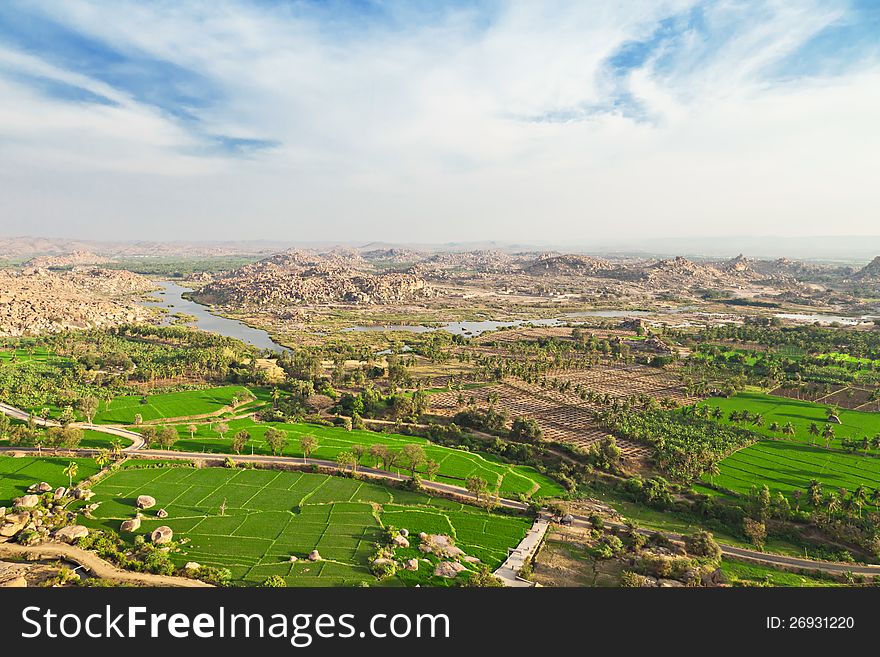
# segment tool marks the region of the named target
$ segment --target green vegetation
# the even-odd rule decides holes
[[[253,367],[253,349],[236,340],[184,327],[159,327],[136,325],[118,327],[112,331],[96,330],[73,332],[27,339],[9,338],[0,340],[0,353],[11,354],[0,360],[0,400],[41,415],[45,409],[56,418],[67,407],[73,408],[80,399],[91,396],[99,400],[142,393],[142,384],[150,385],[159,380],[203,381],[208,380],[236,383],[260,383],[263,373]],[[203,387],[196,383],[185,387]]]
[[[770,438],[786,438],[801,443],[826,445],[826,441],[822,434],[825,428],[830,426],[833,432],[828,443],[829,447],[841,447],[843,438],[857,440],[866,437],[871,438],[880,432],[880,414],[839,409],[831,409],[840,420],[840,424],[830,422],[828,417],[829,407],[821,404],[754,392],[743,392],[729,398],[711,398],[702,403],[705,407],[720,409],[721,416],[712,416],[723,425],[738,424]],[[730,414],[746,411],[750,414],[750,421],[733,421]],[[788,423],[794,427],[794,433],[787,437],[782,430]],[[810,431],[814,423],[820,430],[819,436]],[[773,430],[774,425],[779,428]]]
[[[755,441],[758,436],[752,432],[738,427],[719,426],[709,420],[695,416],[688,408],[674,411],[648,410],[638,411],[604,411],[599,414],[599,418],[604,427],[619,437],[650,445],[655,449],[655,461],[660,469],[676,478],[687,481],[699,476],[704,471],[713,470],[715,465],[731,452]]]
[[[762,565],[723,559],[721,563],[721,569],[728,581],[735,586],[763,586],[786,587],[824,587],[841,585],[833,579],[814,575],[809,575],[779,570]]]
[[[808,445],[778,441],[763,441],[732,454],[718,464],[718,474],[714,476],[704,475],[702,479],[722,488],[746,495],[756,486],[767,485],[772,492],[780,491],[792,500],[796,490],[802,495],[814,478],[829,490],[845,489],[854,490],[862,485],[872,489],[880,489],[880,459],[828,450]]]
[[[418,549],[419,532],[448,534],[454,538],[457,546],[493,570],[506,558],[507,549],[519,543],[532,522],[528,518],[495,514],[457,502],[353,479],[306,473],[267,470],[152,466],[146,461],[143,468],[131,467],[114,472],[93,487],[100,505],[93,520],[82,521],[90,527],[118,531],[121,520],[133,517],[137,495],[151,494],[170,516],[159,521],[148,510],[138,532],[123,536],[131,541],[163,524],[172,527],[178,548],[169,554],[178,568],[193,560],[204,566],[227,568],[235,584],[260,584],[274,576],[282,577],[289,586],[353,586],[362,583],[378,583],[369,568],[370,560],[388,527],[408,528],[412,547],[395,549],[396,559],[426,558]],[[417,571],[400,570],[382,584],[446,584],[451,581],[432,576],[436,557],[428,556],[432,564],[420,563]],[[322,561],[312,562],[306,558],[312,550],[318,549]]]
[[[233,401],[240,403],[252,399],[253,395],[249,389],[242,386],[227,386],[200,390],[190,390],[142,396],[122,396],[113,398],[109,405],[105,401],[101,402],[100,409],[94,418],[96,423],[134,423],[138,415],[144,423],[160,419],[205,415],[218,412],[232,405]]]
[[[55,487],[68,486],[68,475],[63,473],[72,461],[78,465],[76,478],[80,480],[90,477],[100,470],[93,459],[81,458],[74,459],[66,458],[53,458],[23,457],[15,458],[7,456],[0,456],[0,506],[8,506],[14,498],[24,495],[30,485],[44,481]]]
[[[224,422],[227,430],[221,439],[218,429],[224,428],[219,423],[214,425],[200,424],[192,439],[187,425],[177,426],[181,438],[173,445],[176,450],[216,453],[233,453],[234,434],[245,429],[251,436],[243,446],[242,453],[272,454],[273,450],[266,438],[266,432],[270,429],[280,430],[287,435],[287,444],[276,452],[285,456],[304,457],[301,440],[305,436],[314,436],[317,440],[317,448],[309,455],[315,458],[335,461],[341,453],[349,452],[358,453],[358,446],[365,448],[359,457],[359,465],[387,469],[405,473],[409,472],[409,463],[401,452],[406,445],[420,445],[423,449],[427,460],[417,468],[417,473],[424,477],[428,459],[439,465],[435,479],[463,486],[467,478],[479,475],[493,487],[509,498],[519,495],[541,497],[559,496],[565,492],[562,486],[529,466],[507,464],[488,454],[470,452],[436,445],[421,437],[361,430],[348,431],[343,428],[297,423],[272,423],[260,424],[249,418]],[[370,453],[373,445],[386,446],[392,454]]]

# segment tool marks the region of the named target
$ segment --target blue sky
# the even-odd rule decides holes
[[[877,0],[773,2],[727,1],[435,2],[259,0],[171,2],[8,0],[0,4],[0,224],[3,233],[115,238],[267,238],[317,240],[441,241],[482,239],[571,240],[581,244],[630,231],[639,236],[741,234],[880,234],[876,177],[880,144],[880,4]]]

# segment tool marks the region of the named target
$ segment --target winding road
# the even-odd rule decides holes
[[[184,577],[170,576],[124,570],[119,568],[93,553],[75,546],[61,543],[47,543],[35,546],[25,546],[13,543],[0,543],[0,557],[24,558],[30,560],[61,559],[75,563],[95,577],[118,583],[160,587],[210,587],[211,585],[201,581]]]
[[[322,459],[259,455],[235,455],[148,449],[142,436],[136,432],[116,426],[74,423],[79,428],[88,429],[131,440],[132,444],[122,449],[127,455],[174,460],[212,460],[223,461],[228,457],[239,463],[250,463],[288,467],[292,465],[306,466],[312,465],[335,471],[345,471],[337,462]],[[875,576],[880,575],[880,565],[872,565],[821,561],[763,552],[719,543],[723,555],[768,566],[816,571],[836,575],[846,574]],[[427,490],[473,501],[477,499],[466,488],[445,483],[423,480],[421,485]],[[369,467],[359,467],[356,473],[373,478],[400,482],[409,480],[409,476]],[[16,419],[27,421],[31,416],[26,412],[7,404],[0,403],[0,412]],[[499,498],[496,504],[506,508],[524,511],[530,506],[516,500]],[[646,535],[660,533],[671,540],[681,542],[684,536],[673,532],[638,529]],[[0,447],[0,452],[11,452],[38,453],[37,447]],[[96,454],[99,450],[90,448],[64,449],[69,453],[87,456]],[[39,426],[60,426],[57,422],[40,418],[33,418]],[[588,517],[575,515],[574,519],[579,523],[589,523]],[[608,525],[623,527],[623,523],[607,522]]]
[[[123,448],[123,452],[130,452],[137,451],[143,448],[145,444],[145,440],[139,433],[116,426],[110,425],[100,425],[76,422],[69,425],[77,428],[97,431],[129,440],[132,444]],[[0,403],[0,412],[12,418],[28,422],[32,417],[30,413],[4,403]],[[46,427],[55,427],[62,426],[57,421],[49,420],[33,416],[33,420],[36,425]]]

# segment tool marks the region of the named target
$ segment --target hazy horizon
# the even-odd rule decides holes
[[[798,237],[725,236],[717,238],[655,238],[597,242],[586,244],[528,241],[521,242],[498,240],[430,242],[397,242],[377,239],[370,241],[321,239],[311,240],[285,240],[254,237],[238,239],[163,240],[159,239],[93,240],[54,236],[21,235],[15,236],[0,235],[0,259],[4,256],[2,245],[14,243],[19,248],[29,245],[23,252],[29,255],[42,255],[68,253],[78,249],[90,250],[103,255],[119,255],[123,249],[130,255],[137,253],[147,254],[152,247],[222,248],[242,255],[280,252],[289,249],[327,251],[337,248],[349,248],[363,251],[383,249],[408,249],[430,252],[461,252],[479,250],[493,250],[511,253],[536,252],[551,252],[637,258],[681,256],[698,259],[727,259],[741,255],[754,259],[773,259],[781,257],[828,263],[865,264],[880,256],[880,236],[826,236],[818,238]]]
[[[866,259],[880,249],[877,173],[880,168],[880,4],[864,0],[813,0],[799,3],[702,1],[412,3],[356,1],[111,2],[99,0],[13,2],[0,3],[0,236],[41,235],[90,240],[276,240],[282,242],[433,244],[497,241],[591,250],[676,240],[689,247],[668,252],[758,255]]]

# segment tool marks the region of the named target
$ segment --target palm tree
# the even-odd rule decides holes
[[[833,493],[829,493],[829,494],[826,500],[826,506],[829,514],[834,514],[841,509],[841,503],[839,498]]]
[[[859,514],[859,517],[861,517],[861,512],[863,505],[867,502],[868,498],[868,492],[867,488],[863,485],[859,485],[853,493],[853,497],[856,502]]]
[[[111,459],[110,452],[106,449],[101,449],[95,457],[95,461],[99,468],[102,469],[109,463]]]
[[[78,471],[78,465],[75,461],[71,461],[65,468],[62,473],[69,477],[69,488],[72,487],[72,479],[77,475]]]
[[[782,429],[783,434],[784,434],[790,438],[793,438],[796,432],[794,425],[790,422],[787,422]]]
[[[809,482],[807,489],[807,496],[810,504],[816,507],[822,502],[822,493],[820,481],[813,479]]]
[[[835,437],[835,433],[833,427],[830,425],[826,425],[822,431],[822,436],[825,440],[825,445],[826,449],[830,447],[831,440]]]
[[[716,461],[712,460],[707,464],[705,472],[709,477],[710,481],[714,486],[714,478],[720,474],[720,470]]]
[[[121,457],[122,451],[122,446],[121,442],[117,439],[113,439],[111,443],[111,452],[114,458],[117,459]]]
[[[814,421],[809,427],[808,431],[811,437],[811,444],[815,444],[815,438],[819,436],[821,432],[817,424]]]

